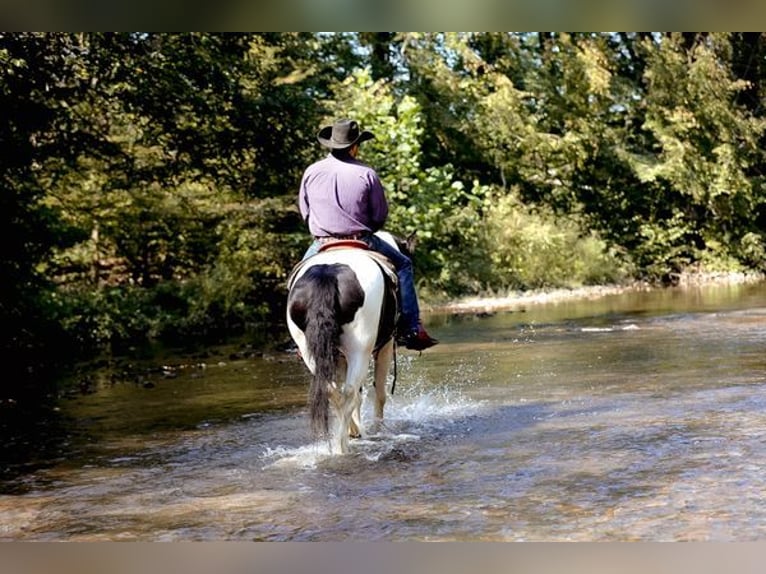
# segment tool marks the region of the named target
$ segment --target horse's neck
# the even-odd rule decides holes
[[[393,235],[389,232],[385,231],[378,231],[374,233],[378,238],[387,243],[391,246],[398,250],[400,250],[397,242]]]

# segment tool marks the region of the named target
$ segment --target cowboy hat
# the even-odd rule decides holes
[[[334,124],[323,128],[318,132],[317,138],[320,144],[331,149],[346,149],[356,144],[375,138],[374,134],[368,131],[360,131],[358,121],[347,119],[342,119],[334,122]]]

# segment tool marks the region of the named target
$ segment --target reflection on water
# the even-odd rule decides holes
[[[304,410],[307,376],[296,357],[286,354],[190,365],[145,382],[100,383],[93,393],[61,399],[59,428],[68,437],[58,459],[4,484],[0,500],[0,540],[586,540],[757,540],[766,537],[766,373],[766,286],[745,286],[630,293],[591,301],[573,301],[481,316],[433,316],[430,326],[443,343],[423,354],[400,353],[396,395],[390,399],[384,428],[353,443],[350,456],[329,457],[326,445],[312,443]]]

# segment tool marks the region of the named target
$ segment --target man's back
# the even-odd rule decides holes
[[[384,224],[388,214],[388,206],[380,180],[372,168],[350,156],[342,157],[331,154],[309,166],[304,173],[302,180],[299,199],[301,214],[308,223],[310,231],[314,237],[336,236],[346,236],[377,231]]]

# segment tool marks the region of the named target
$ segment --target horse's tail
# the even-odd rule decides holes
[[[327,436],[329,428],[328,420],[329,412],[329,386],[335,382],[341,329],[341,324],[339,320],[340,308],[337,278],[331,274],[315,274],[314,282],[313,304],[307,307],[305,336],[308,350],[315,363],[315,367],[309,390],[309,408],[312,430],[316,435]]]

